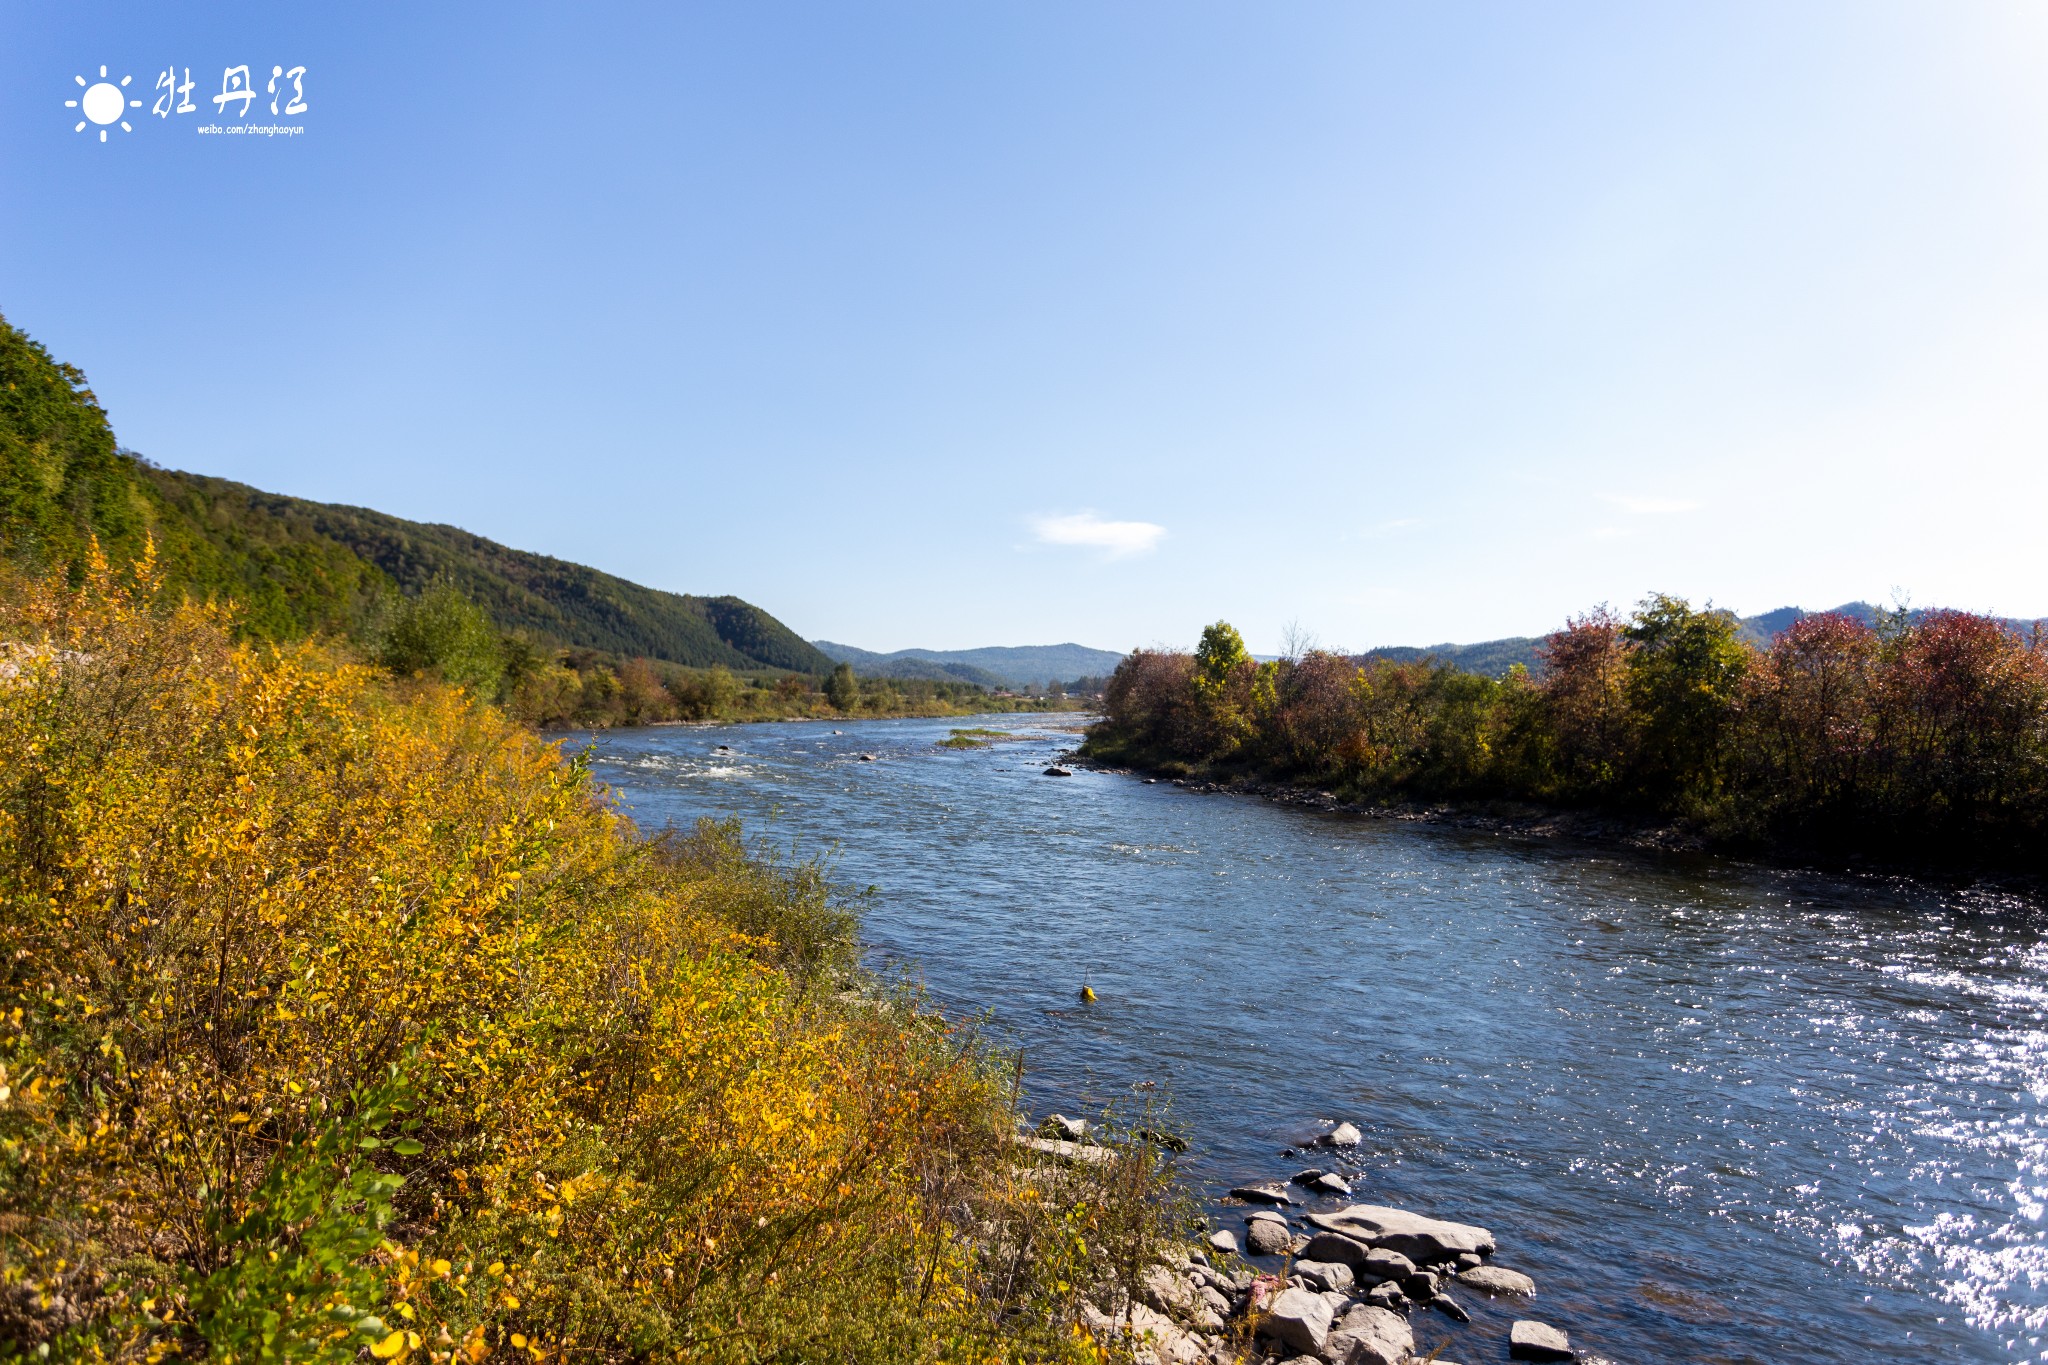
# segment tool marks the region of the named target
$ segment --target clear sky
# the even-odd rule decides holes
[[[1590,605],[1666,590],[1746,611],[1894,596],[2032,617],[2048,606],[2048,7],[2038,3],[1391,4],[1085,0],[487,5],[28,3],[0,4],[0,312],[88,372],[124,443],[164,464],[464,528],[672,590],[744,595],[806,634],[878,649],[1079,641],[1107,648],[1181,642],[1221,615],[1270,651],[1288,622],[1350,648],[1540,632]],[[103,64],[143,102],[103,145],[65,104]],[[305,113],[274,119],[264,87],[272,66],[304,66]],[[158,72],[190,67],[199,113],[151,115]],[[214,108],[224,67],[248,63],[259,93],[250,118]],[[298,136],[202,135],[210,122],[299,123]]]

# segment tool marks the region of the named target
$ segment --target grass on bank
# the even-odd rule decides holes
[[[947,739],[937,742],[937,747],[960,750],[984,749],[1002,741],[1022,739],[1026,737],[1015,732],[982,727],[952,729]]]
[[[764,861],[727,825],[648,841],[605,804],[585,769],[491,709],[438,682],[401,682],[308,645],[238,644],[224,612],[159,590],[146,557],[129,578],[94,556],[81,583],[9,582],[0,599],[0,1006],[0,1355],[43,1359],[413,1361],[901,1361],[1106,1358],[1073,1323],[1082,1296],[1113,1309],[1174,1218],[1164,1166],[1142,1145],[1100,1170],[1019,1165],[1009,1066],[943,1021],[854,974],[851,915],[816,867]]]

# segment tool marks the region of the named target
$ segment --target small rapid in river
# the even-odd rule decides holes
[[[988,1016],[996,1036],[1025,1050],[1033,1110],[1085,1113],[1147,1081],[1162,1082],[1193,1145],[1182,1165],[1204,1193],[1286,1176],[1305,1163],[1280,1154],[1301,1133],[1343,1119],[1363,1130],[1355,1199],[1486,1225],[1500,1241],[1499,1262],[1534,1276],[1540,1294],[1519,1308],[1468,1295],[1472,1326],[1417,1318],[1419,1340],[1451,1339],[1445,1359],[1502,1360],[1508,1321],[1519,1312],[1566,1327],[1576,1345],[1623,1363],[2048,1360],[2048,916],[2033,900],[1995,891],[1833,876],[1701,856],[1643,855],[1311,811],[1083,770],[1057,781],[1041,771],[1078,739],[1069,716],[629,729],[573,738],[643,828],[733,814],[783,848],[833,853],[836,879],[878,889],[863,933],[878,965],[908,965],[949,1013]],[[951,728],[973,724],[1022,735],[979,751],[938,748]],[[1217,1225],[1242,1230],[1243,1208],[1216,1208]]]

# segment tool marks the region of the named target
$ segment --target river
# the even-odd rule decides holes
[[[1643,854],[1322,813],[1083,770],[1064,780],[1041,775],[1049,758],[1076,741],[1069,716],[628,729],[572,738],[644,828],[735,814],[781,847],[832,855],[839,880],[878,889],[863,932],[876,961],[912,970],[949,1013],[987,1014],[998,1037],[1025,1050],[1033,1109],[1086,1113],[1148,1081],[1160,1082],[1193,1146],[1183,1166],[1204,1194],[1299,1169],[1281,1150],[1305,1130],[1346,1118],[1365,1131],[1354,1198],[1486,1225],[1500,1241],[1496,1262],[1534,1275],[1539,1297],[1519,1309],[1461,1290],[1474,1324],[1418,1314],[1417,1339],[1465,1362],[1503,1359],[1510,1318],[1540,1316],[1616,1362],[2048,1361],[2048,917],[2035,901],[1991,889],[1839,876],[1711,857]],[[971,752],[937,748],[953,725],[1018,731],[1020,738]],[[1242,1209],[1214,1208],[1219,1224],[1242,1231]]]

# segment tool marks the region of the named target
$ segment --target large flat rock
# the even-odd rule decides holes
[[[1497,1246],[1493,1235],[1483,1228],[1435,1219],[1392,1207],[1358,1204],[1333,1213],[1309,1215],[1309,1221],[1319,1229],[1338,1233],[1371,1246],[1396,1250],[1419,1264],[1432,1264],[1454,1259],[1461,1254],[1489,1255]]]
[[[1116,1154],[1113,1149],[1057,1139],[1021,1135],[1016,1141],[1019,1145],[1039,1154],[1068,1163],[1104,1164],[1114,1161]]]
[[[1510,1359],[1549,1362],[1573,1361],[1575,1357],[1565,1333],[1554,1326],[1535,1320],[1518,1320],[1512,1324],[1510,1339]]]
[[[1526,1274],[1498,1266],[1482,1265],[1465,1271],[1457,1276],[1459,1282],[1495,1296],[1506,1294],[1529,1296],[1536,1292],[1535,1282]]]

